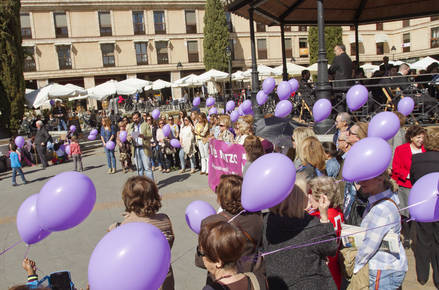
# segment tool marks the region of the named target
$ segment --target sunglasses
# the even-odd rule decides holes
[[[151,118],[147,118],[147,121],[151,121],[152,119]]]
[[[198,245],[196,249],[197,251],[197,255],[201,257],[205,257],[205,254],[201,252],[200,248]]]
[[[219,124],[220,127],[225,127],[225,125],[223,124]]]

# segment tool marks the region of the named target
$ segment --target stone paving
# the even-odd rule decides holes
[[[88,175],[94,182],[97,189],[97,201],[94,210],[84,222],[75,228],[61,232],[55,232],[41,242],[31,246],[29,250],[29,257],[37,262],[40,272],[40,277],[59,270],[71,270],[72,278],[78,288],[85,287],[87,283],[87,270],[89,258],[98,241],[105,235],[108,226],[112,223],[122,219],[121,214],[124,208],[121,199],[121,189],[126,179],[136,173],[124,173],[120,171],[113,175],[107,175],[106,160],[103,149],[99,147],[84,150],[83,162],[85,169],[84,174]],[[205,281],[205,271],[194,266],[194,258],[197,236],[187,227],[184,214],[186,206],[193,200],[204,200],[216,206],[214,193],[207,187],[207,177],[198,173],[192,175],[188,173],[180,174],[176,172],[165,174],[155,171],[155,178],[163,199],[162,211],[168,214],[172,220],[175,237],[175,241],[172,251],[172,260],[177,289],[201,289]],[[27,197],[39,191],[47,180],[58,173],[73,169],[73,162],[49,167],[44,171],[37,167],[24,167],[25,176],[32,183],[15,187],[11,187],[11,172],[0,173],[0,194],[2,198],[0,205],[0,251],[20,240],[15,224],[15,216],[19,206]],[[27,250],[23,243],[0,257],[0,289],[5,289],[12,285],[26,282],[26,275],[20,264]],[[404,289],[434,289],[431,279],[426,286],[422,286],[416,282],[413,255],[409,250],[409,272],[404,283]]]

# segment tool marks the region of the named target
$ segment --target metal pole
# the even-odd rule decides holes
[[[359,39],[358,27],[358,23],[355,23],[355,37],[356,53],[356,57],[357,65],[358,67],[355,68],[356,70],[359,66]]]
[[[288,76],[286,59],[285,44],[284,24],[283,22],[280,24],[281,34],[281,39],[282,57],[282,62],[283,68],[282,72],[283,80],[286,81],[288,80]]]
[[[316,94],[318,99],[325,98],[329,99],[331,92],[331,87],[329,83],[328,74],[328,61],[326,57],[325,35],[324,28],[325,27],[324,20],[324,13],[323,0],[317,0],[317,10],[318,32],[319,47],[318,54],[318,77],[316,89]]]
[[[228,63],[229,82],[230,89],[229,94],[229,99],[233,99],[232,96],[233,91],[232,82],[232,61],[231,56],[229,56]],[[224,103],[224,113],[226,110],[226,101],[228,100],[225,100]]]
[[[251,43],[251,47],[252,67],[252,86],[251,99],[253,110],[255,114],[255,120],[262,118],[262,113],[259,106],[257,106],[256,99],[256,95],[259,89],[259,83],[257,67],[256,54],[255,34],[254,27],[254,23],[253,18],[254,8],[252,7],[248,9],[249,13],[250,36]]]

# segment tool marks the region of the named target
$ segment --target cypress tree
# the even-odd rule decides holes
[[[205,8],[204,25],[204,40],[203,44],[204,50],[204,63],[206,70],[215,69],[223,71],[226,71],[228,66],[228,59],[226,55],[226,49],[229,44],[229,33],[223,4],[221,0],[207,0]]]
[[[342,43],[342,26],[325,26],[325,41],[328,64],[331,64],[335,55],[333,49],[336,45]],[[318,58],[318,30],[316,26],[309,27],[308,36],[308,40],[310,52],[310,64],[317,62]]]
[[[10,131],[14,132],[19,128],[24,111],[24,98],[25,86],[23,74],[23,52],[21,44],[20,5],[20,1],[14,0],[2,0],[0,7],[0,109],[1,113],[0,118],[1,121],[0,126],[6,127]]]

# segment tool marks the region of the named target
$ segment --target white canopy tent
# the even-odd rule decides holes
[[[117,84],[129,87],[135,88],[139,93],[143,91],[144,87],[151,84],[151,82],[149,81],[136,78],[128,78],[128,79],[121,81]]]
[[[85,95],[87,94],[87,90],[79,86],[72,84],[69,83],[65,85],[65,87],[70,89],[75,90],[76,94],[79,95]]]
[[[174,87],[178,88],[179,87],[189,87],[200,86],[203,84],[197,81],[198,76],[194,74],[190,74],[190,75],[184,77],[173,82],[171,86]]]
[[[79,95],[81,96],[72,97],[67,100],[71,101],[80,100],[89,98],[89,95]]]
[[[25,98],[28,105],[37,108],[43,105],[52,99],[59,98],[57,99],[72,97],[77,96],[78,94],[77,90],[61,85],[55,83],[46,86],[42,88],[31,92],[25,95]]]
[[[292,63],[287,63],[287,73],[293,75],[301,75],[302,71],[307,69],[306,67]],[[276,74],[282,75],[283,71],[283,65],[281,65],[276,67],[275,66],[274,70]]]
[[[365,64],[360,67],[364,70],[365,73],[372,73],[378,70],[379,70],[379,66],[377,65],[375,65],[368,63]]]
[[[200,83],[205,83],[211,81],[215,81],[219,82],[223,81],[227,81],[229,77],[229,74],[224,72],[223,72],[213,69],[210,70],[200,75],[196,78],[196,81]]]
[[[87,91],[90,97],[95,99],[101,101],[107,97],[117,94],[124,95],[131,95],[137,93],[137,89],[128,86],[123,84],[121,84],[114,80],[110,80],[93,88],[89,88]]]
[[[239,70],[234,73],[232,73],[232,81],[240,81],[249,80],[250,78],[245,76],[243,71]]]
[[[272,68],[262,64],[259,64],[257,67],[258,74],[260,78],[273,76],[277,76],[281,74],[282,73],[278,73]],[[244,76],[247,77],[251,78],[251,75],[252,69],[249,69],[244,72]]]
[[[306,68],[311,72],[317,72],[318,70],[318,63],[315,63],[311,65]],[[328,63],[328,70],[330,66]]]
[[[144,87],[145,91],[150,90],[160,90],[166,88],[171,87],[172,84],[169,82],[165,81],[161,79],[155,80],[157,81],[151,82],[153,83]]]
[[[427,67],[433,63],[439,63],[439,61],[435,59],[428,56],[426,57],[421,59],[414,63],[410,64],[410,68],[413,69],[419,70],[423,70],[427,69]]]

